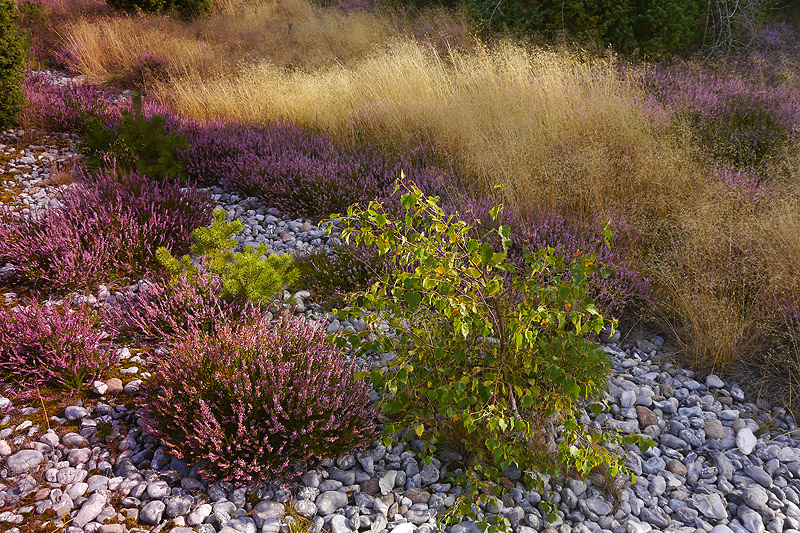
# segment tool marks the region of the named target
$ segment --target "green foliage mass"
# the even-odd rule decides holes
[[[654,58],[682,52],[701,41],[707,6],[706,0],[600,0],[589,2],[582,0],[544,0],[533,2],[526,0],[466,0],[467,9],[484,31],[523,34],[543,34],[550,37],[563,33],[580,38],[586,38],[603,46],[610,45],[616,50],[628,53],[637,51],[644,56]]]
[[[213,0],[107,0],[107,3],[114,8],[130,12],[165,13],[171,11],[175,11],[186,20],[209,15],[213,7]]]
[[[176,259],[166,248],[159,248],[156,252],[156,257],[163,266],[172,273],[175,279],[185,273],[190,279],[198,273],[193,258],[199,256],[206,261],[213,273],[220,276],[224,292],[223,297],[245,299],[250,302],[268,304],[281,294],[284,288],[298,280],[299,274],[292,264],[292,257],[287,254],[282,255],[268,254],[268,248],[262,244],[257,248],[245,247],[244,252],[239,253],[232,251],[237,245],[234,236],[243,230],[244,224],[241,218],[229,223],[225,222],[225,212],[221,207],[214,210],[214,219],[210,227],[197,228],[192,234],[195,242],[191,248],[191,254]]]
[[[441,210],[437,198],[426,197],[412,184],[401,197],[406,216],[394,221],[380,202],[372,202],[365,210],[352,206],[344,220],[343,239],[378,248],[379,253],[393,259],[394,270],[354,299],[354,305],[339,311],[340,316],[365,318],[370,327],[359,333],[345,333],[336,340],[343,346],[350,342],[357,353],[373,350],[398,354],[389,371],[375,370],[370,375],[374,385],[385,394],[381,409],[392,421],[386,428],[387,434],[405,428],[429,442],[429,450],[456,438],[463,454],[470,458],[469,473],[473,490],[481,480],[498,480],[503,469],[513,465],[554,475],[565,470],[585,475],[603,463],[612,475],[628,472],[619,456],[607,446],[631,443],[648,446],[640,437],[624,436],[579,422],[587,401],[595,416],[604,408],[600,398],[607,385],[610,363],[601,347],[585,339],[614,323],[602,316],[588,295],[588,280],[595,271],[608,278],[611,268],[598,264],[596,254],[580,253],[567,261],[548,248],[526,255],[524,272],[507,259],[510,229],[503,225],[492,231],[504,248],[499,252],[478,238],[475,228]],[[388,329],[396,334],[376,337],[375,332]],[[471,513],[467,501],[457,512]],[[602,231],[606,246],[612,232]],[[495,219],[501,208],[491,210]]]
[[[4,128],[12,126],[22,108],[24,97],[21,84],[23,79],[22,74],[25,61],[27,44],[26,33],[19,25],[19,14],[14,0],[0,0],[0,127]]]
[[[135,93],[133,100],[133,112],[126,110],[122,113],[122,119],[116,127],[108,127],[101,118],[93,117],[88,118],[87,129],[80,151],[86,156],[85,162],[88,168],[99,168],[105,159],[114,158],[118,167],[127,171],[136,171],[142,175],[159,179],[167,178],[182,181],[184,164],[178,157],[179,151],[189,148],[186,134],[179,134],[174,131],[166,132],[164,116],[155,115],[148,119],[144,116],[140,94]]]

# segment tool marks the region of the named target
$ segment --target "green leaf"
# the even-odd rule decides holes
[[[587,408],[596,416],[597,416],[602,412],[603,408],[602,404],[596,403],[592,403],[587,406]]]
[[[417,437],[422,437],[425,428],[424,424],[419,424],[414,428],[415,434],[416,432]]]
[[[404,293],[404,297],[409,306],[410,310],[414,311],[418,309],[420,304],[422,300],[422,296],[420,293],[413,291],[408,291]]]
[[[489,213],[492,219],[493,220],[497,220],[498,215],[501,209],[502,209],[502,205],[496,205],[492,208],[491,208]]]

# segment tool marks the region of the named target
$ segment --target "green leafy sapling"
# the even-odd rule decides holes
[[[238,244],[234,237],[244,229],[244,222],[240,219],[226,223],[224,208],[216,208],[211,226],[198,228],[193,233],[194,243],[191,248],[191,254],[176,259],[166,248],[159,248],[156,252],[156,257],[163,266],[176,277],[184,275],[190,279],[197,274],[196,260],[204,260],[212,272],[220,276],[225,296],[231,298],[241,298],[253,302],[268,304],[280,296],[283,290],[298,279],[299,274],[292,264],[292,257],[287,254],[280,255],[268,253],[268,248],[262,243],[255,249],[247,245],[242,253],[233,251]]]
[[[597,262],[597,254],[579,253],[566,260],[549,248],[526,254],[526,269],[518,269],[506,256],[510,241],[510,227],[502,225],[492,233],[503,246],[500,252],[481,239],[474,227],[440,209],[437,198],[425,197],[417,187],[397,184],[406,188],[400,199],[406,215],[396,220],[382,204],[374,200],[366,209],[351,206],[344,220],[343,240],[375,248],[393,261],[394,270],[353,298],[353,305],[339,311],[340,318],[363,317],[370,326],[360,333],[346,332],[334,339],[343,347],[349,343],[358,354],[373,350],[398,353],[389,370],[377,369],[370,376],[376,388],[384,393],[382,409],[391,421],[385,428],[387,434],[404,429],[428,441],[428,451],[452,439],[453,433],[464,435],[459,444],[470,465],[465,474],[475,500],[488,496],[476,492],[480,481],[498,481],[503,470],[512,466],[553,475],[570,470],[584,476],[603,463],[613,473],[631,474],[613,448],[625,444],[647,445],[642,438],[606,431],[580,421],[587,401],[598,401],[607,386],[610,363],[603,349],[586,339],[615,324],[600,313],[588,293],[588,280],[595,272],[606,279],[612,271]],[[611,233],[604,225],[602,237],[607,245]],[[501,207],[491,210],[491,217],[498,218]],[[388,330],[396,333],[376,337],[376,333]],[[465,502],[465,513],[473,506]]]

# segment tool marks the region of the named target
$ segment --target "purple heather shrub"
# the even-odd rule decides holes
[[[757,53],[763,57],[767,55],[776,53],[790,55],[794,55],[800,52],[800,36],[796,27],[786,22],[773,22],[763,26],[755,38],[753,44]]]
[[[253,317],[264,314],[264,310],[244,299],[226,298],[221,277],[213,272],[204,261],[197,264],[197,273],[190,280],[185,273],[172,280],[164,278],[142,282],[137,293],[120,304],[107,310],[107,315],[119,333],[154,341],[165,341],[182,337],[192,330],[212,334],[218,325],[232,319]]]
[[[131,81],[140,87],[149,81],[162,78],[169,73],[169,64],[166,59],[150,52],[145,52],[131,67]]]
[[[423,185],[435,183],[442,172],[434,167],[415,164],[409,161],[391,162],[380,155],[377,150],[365,144],[350,148],[335,142],[329,135],[305,130],[298,126],[284,123],[260,126],[232,123],[209,122],[192,124],[185,120],[181,125],[188,134],[190,149],[182,154],[186,162],[186,171],[189,176],[200,181],[223,181],[251,196],[257,197],[268,204],[289,212],[319,219],[336,212],[344,212],[347,207],[355,203],[390,197],[395,181],[403,170],[407,176]]]
[[[368,389],[364,382],[355,382],[353,363],[348,364],[334,346],[326,340],[324,323],[280,321],[275,325],[265,318],[247,323],[230,323],[219,326],[213,335],[195,332],[175,346],[158,364],[151,378],[143,387],[143,422],[146,429],[187,462],[200,465],[200,474],[209,481],[226,481],[244,484],[259,483],[271,478],[295,475],[317,464],[323,459],[346,453],[369,442],[375,435],[374,412],[370,405]]]
[[[192,242],[191,234],[194,229],[210,223],[213,206],[208,194],[192,189],[184,189],[172,182],[159,182],[133,173],[120,175],[113,167],[93,175],[86,175],[60,198],[61,207],[47,209],[27,217],[6,213],[0,220],[0,258],[13,264],[16,271],[27,281],[56,290],[92,287],[99,283],[125,283],[141,277],[159,265],[155,257],[155,250],[163,245],[177,255],[187,253]]]
[[[114,100],[111,95],[93,85],[69,83],[58,85],[47,75],[39,71],[27,71],[23,85],[26,102],[21,118],[23,124],[48,131],[80,132],[84,128],[87,117],[92,116],[102,117],[109,121],[118,120],[122,109],[126,104],[121,100]]]
[[[771,197],[771,192],[769,186],[762,181],[757,172],[751,169],[746,169],[742,170],[723,166],[716,166],[712,172],[712,179],[723,186],[727,192],[739,194],[750,202],[757,202]]]
[[[41,386],[69,391],[75,391],[94,380],[99,379],[106,370],[117,362],[114,353],[108,346],[102,348],[103,334],[93,328],[90,312],[83,308],[75,310],[42,305],[35,302],[28,306],[11,310],[0,307],[0,376],[3,380],[17,385],[21,395],[36,394],[35,388]]]
[[[699,138],[711,152],[743,167],[756,165],[766,158],[776,153],[791,140],[800,137],[800,89],[783,77],[753,61],[740,60],[741,66],[733,59],[726,69],[714,69],[708,66],[677,64],[667,65],[646,71],[644,76],[651,95],[671,112],[689,118],[699,133]],[[645,102],[645,107],[655,109],[656,104]]]

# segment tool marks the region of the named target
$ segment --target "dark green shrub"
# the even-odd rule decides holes
[[[544,0],[537,2],[521,0],[466,0],[467,8],[483,30],[493,32],[509,32],[517,34],[543,34],[551,38],[563,32],[573,37],[590,40],[602,46],[610,45],[619,51],[630,53],[636,51],[648,57],[664,56],[684,51],[701,40],[706,8],[706,0],[599,0],[591,2],[580,0]]]
[[[181,15],[183,18],[192,19],[210,14],[213,6],[213,0],[107,0],[107,3],[114,8],[130,12],[165,13],[165,12],[174,11]]]
[[[8,127],[14,124],[23,104],[22,75],[26,53],[26,36],[24,30],[18,24],[19,13],[13,0],[0,0],[0,127]]]
[[[596,272],[607,278],[612,270],[597,263],[597,255],[579,251],[568,262],[549,248],[526,254],[525,269],[518,269],[506,256],[510,242],[508,225],[490,232],[503,244],[501,253],[476,237],[474,228],[452,215],[447,216],[437,204],[438,198],[425,197],[415,186],[401,197],[406,216],[395,221],[380,203],[372,202],[367,209],[349,208],[342,238],[376,248],[381,255],[391,256],[395,269],[355,299],[356,305],[340,311],[340,318],[363,317],[370,326],[358,334],[345,333],[341,344],[351,341],[357,351],[395,352],[398,356],[388,371],[379,368],[370,374],[374,385],[385,393],[382,410],[393,419],[386,430],[387,434],[405,427],[430,442],[430,450],[455,429],[465,435],[463,446],[471,460],[470,471],[476,476],[498,480],[500,471],[512,465],[556,473],[555,462],[584,475],[605,462],[613,475],[626,471],[621,459],[602,444],[632,442],[646,446],[642,440],[601,431],[579,421],[587,398],[597,402],[606,386],[610,364],[603,350],[585,339],[610,325],[588,296],[588,280]],[[374,334],[388,328],[397,332],[374,340]],[[606,246],[611,232],[603,228]],[[593,411],[599,413],[600,403],[592,403]],[[569,270],[568,277],[553,274]],[[497,219],[498,206],[490,214]]]
[[[116,126],[110,126],[100,118],[91,116],[88,120],[81,151],[86,157],[86,166],[91,169],[99,168],[107,159],[114,159],[118,168],[128,172],[135,171],[141,175],[158,179],[182,180],[184,164],[178,157],[178,151],[188,149],[187,136],[174,131],[166,132],[164,116],[158,115],[146,118],[142,110],[141,95],[135,94],[133,104],[133,111],[127,110],[123,111],[121,120]]]

